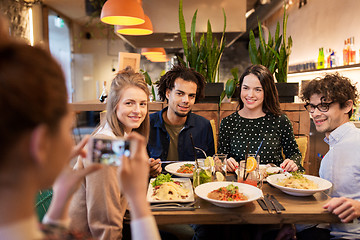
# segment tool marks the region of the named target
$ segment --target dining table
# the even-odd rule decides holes
[[[335,223],[341,223],[338,217],[324,209],[323,206],[331,198],[324,192],[318,192],[310,196],[293,196],[285,193],[265,182],[262,187],[263,194],[273,195],[285,209],[279,213],[272,211],[263,210],[257,201],[253,201],[239,207],[233,208],[227,208],[216,206],[211,203],[196,196],[195,197],[194,209],[188,211],[168,210],[170,209],[152,211],[158,225],[174,224],[281,224],[285,223],[300,224]]]

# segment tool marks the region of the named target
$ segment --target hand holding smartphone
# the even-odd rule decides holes
[[[128,141],[123,138],[108,138],[104,136],[94,136],[89,139],[88,148],[88,161],[92,163],[98,163],[108,165],[117,166],[121,166],[121,161],[120,157],[124,155],[130,157],[130,141]]]

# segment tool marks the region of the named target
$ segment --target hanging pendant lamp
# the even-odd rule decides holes
[[[145,17],[145,23],[138,25],[127,26],[121,25],[116,25],[115,27],[115,31],[120,34],[127,35],[149,35],[153,33],[153,27],[150,19],[146,14]]]
[[[166,53],[164,48],[142,48],[141,51],[141,55],[143,55],[147,57],[147,56],[152,55],[166,55]]]
[[[169,61],[169,58],[165,55],[150,55],[146,56],[147,59],[153,62],[165,62]]]
[[[142,24],[145,22],[145,15],[140,3],[136,0],[107,0],[103,6],[100,17],[101,21],[107,24],[118,25],[124,25],[126,26]]]

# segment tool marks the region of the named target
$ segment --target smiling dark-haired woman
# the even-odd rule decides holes
[[[263,143],[259,153],[261,159],[261,163],[273,163],[278,166],[280,166],[287,171],[296,171],[300,166],[301,154],[296,143],[291,123],[287,117],[281,110],[277,91],[272,74],[267,68],[261,65],[252,65],[246,69],[240,78],[239,85],[240,89],[238,110],[229,116],[224,118],[221,123],[219,133],[219,152],[228,154],[228,171],[234,171],[238,165],[238,161],[245,159],[246,146],[248,146],[248,153],[256,153],[257,149],[263,140]],[[285,156],[285,161],[282,156],[282,151]]]

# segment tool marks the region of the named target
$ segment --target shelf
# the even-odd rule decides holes
[[[313,72],[328,71],[340,70],[349,69],[353,69],[360,68],[360,64],[351,64],[353,65],[340,66],[331,68],[317,69],[307,70],[301,71],[297,71],[289,72],[288,75],[302,73],[309,73]]]

